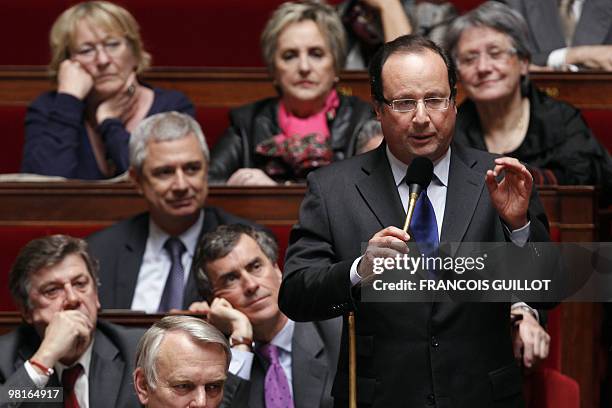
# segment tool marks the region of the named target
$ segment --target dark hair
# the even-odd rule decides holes
[[[197,285],[200,293],[204,298],[209,298],[212,294],[212,286],[206,272],[206,266],[208,263],[227,256],[236,246],[242,235],[246,235],[254,239],[264,254],[273,264],[277,262],[278,256],[278,245],[274,237],[266,231],[258,230],[251,226],[243,224],[220,225],[216,229],[203,235],[198,245],[194,259],[194,264],[196,268]]]
[[[394,40],[384,44],[376,53],[372,59],[369,66],[369,71],[371,94],[373,100],[379,103],[384,103],[385,97],[384,98],[383,87],[382,70],[385,63],[390,56],[401,53],[406,54],[413,54],[422,53],[427,50],[431,50],[442,58],[447,68],[449,85],[451,92],[451,99],[455,98],[457,92],[456,87],[457,79],[456,68],[454,62],[446,53],[443,49],[430,40],[424,37],[416,35],[401,36]]]
[[[30,308],[29,300],[30,278],[32,274],[37,272],[42,269],[54,266],[60,263],[68,256],[72,254],[80,255],[85,263],[89,272],[97,288],[98,282],[98,263],[89,255],[87,244],[84,240],[66,235],[62,235],[58,234],[32,240],[21,249],[9,273],[9,290],[15,302],[21,307],[28,309]]]

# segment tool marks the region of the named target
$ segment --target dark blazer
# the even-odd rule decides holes
[[[214,146],[211,152],[211,161],[209,171],[209,180],[216,183],[224,182],[237,170],[241,168],[263,168],[270,158],[255,153],[256,146],[266,140],[280,133],[277,117],[280,98],[265,99],[234,109],[230,111],[230,126]],[[338,161],[354,155],[358,135],[364,123],[373,117],[373,112],[370,104],[356,97],[339,95],[340,103],[335,115],[328,118],[328,124],[331,136],[331,147],[333,151],[333,160]]]
[[[99,274],[101,285],[99,289],[99,298],[103,309],[130,309],[148,237],[149,219],[149,213],[142,213],[89,236],[87,240],[91,254],[100,262],[100,270]],[[200,235],[213,230],[219,225],[239,223],[252,225],[254,223],[232,215],[220,209],[212,207],[204,207],[204,222]],[[191,303],[200,299],[196,283],[194,267],[192,268],[185,288],[183,305],[186,309]]]
[[[132,375],[137,344],[144,333],[144,329],[124,328],[104,321],[98,320],[92,352],[89,381],[89,403],[91,408],[98,408],[115,407],[120,408],[141,407],[133,386]],[[24,362],[34,355],[40,345],[41,339],[32,327],[28,325],[21,325],[14,331],[0,337],[0,378],[2,395],[5,396],[8,389],[35,387],[24,367]],[[38,404],[33,403],[24,405],[30,407],[50,408],[54,407],[63,408],[63,403],[42,403]],[[54,374],[50,379],[47,387],[61,387],[59,378]]]
[[[303,323],[296,322],[292,342],[292,375],[294,403],[295,408],[330,408],[334,405],[331,395],[332,384],[335,376],[340,344],[341,328],[341,322],[338,318],[324,321]],[[235,385],[226,386],[223,392],[235,394],[231,403],[225,402],[223,407],[242,408],[246,406],[250,408],[264,408],[264,380],[268,365],[260,356],[256,355],[252,367],[250,381],[241,380],[243,389],[239,392],[234,390]]]
[[[359,302],[358,294],[351,288],[349,276],[351,264],[361,253],[361,246],[382,228],[392,225],[402,227],[405,216],[386,155],[384,142],[378,149],[314,172],[308,178],[309,188],[301,207],[299,221],[291,235],[279,301],[282,311],[296,321],[324,319],[344,315],[350,310],[355,310],[357,341],[357,375],[358,401],[361,406],[384,407],[422,407],[435,404],[438,408],[523,407],[520,372],[514,360],[510,334],[510,303],[423,303],[409,302],[393,303]],[[501,220],[491,203],[484,181],[486,170],[492,168],[494,155],[453,144],[450,164],[445,213],[441,233],[441,242],[503,242],[507,240]],[[346,406],[348,391],[347,325],[345,320],[338,371],[332,393],[338,406]],[[548,241],[547,224],[543,209],[534,190],[529,209],[531,241]],[[457,256],[468,255],[460,244],[454,251]]]
[[[557,0],[504,0],[503,2],[523,15],[528,25],[533,63],[540,65],[546,65],[548,55],[556,49],[567,47],[566,46],[560,18],[554,16],[559,16]],[[589,0],[584,2],[580,18],[576,26],[571,46],[590,45],[599,45],[612,44],[612,2],[608,0]]]

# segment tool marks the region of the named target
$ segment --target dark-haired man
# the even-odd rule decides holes
[[[411,406],[431,406],[461,408],[522,406],[520,370],[514,360],[510,332],[510,304],[412,302],[394,303],[360,301],[359,290],[373,275],[373,259],[386,257],[393,248],[405,248],[409,235],[396,225],[403,225],[408,199],[408,186],[403,182],[407,167],[416,156],[428,157],[434,164],[434,178],[419,199],[420,215],[412,218],[431,234],[426,242],[513,242],[522,246],[527,240],[548,241],[546,217],[532,187],[532,178],[526,168],[515,159],[498,157],[452,144],[455,121],[456,74],[453,63],[439,47],[422,37],[404,36],[384,45],[369,66],[374,108],[382,127],[385,142],[375,150],[308,175],[309,189],[302,205],[298,226],[292,232],[279,299],[281,310],[297,321],[325,319],[355,311],[357,339],[357,399],[360,405],[382,407]],[[347,337],[345,332],[333,395],[338,406],[345,406],[348,395],[348,374]],[[367,242],[367,249],[363,253],[359,244]],[[504,172],[502,181],[496,178]]]
[[[210,306],[205,302],[193,304],[190,310],[208,313],[209,321],[231,336],[232,354],[230,372],[247,381],[249,407],[332,407],[331,388],[337,361],[340,336],[340,321],[336,319],[312,323],[298,323],[290,320],[278,309],[278,294],[281,281],[281,272],[277,263],[278,249],[274,238],[268,234],[243,225],[226,225],[204,235],[199,245],[197,261],[199,265],[198,282],[204,296],[211,301]],[[234,400],[236,408],[241,404]]]
[[[1,401],[6,401],[8,391],[62,386],[64,390],[64,402],[56,405],[63,407],[136,407],[141,406],[130,383],[137,343],[144,331],[140,329],[126,329],[97,319],[99,305],[97,287],[97,267],[88,252],[86,243],[82,240],[63,235],[55,235],[30,241],[20,252],[9,275],[9,288],[26,324],[21,325],[14,331],[0,338],[0,365]],[[43,400],[41,407],[54,406]]]

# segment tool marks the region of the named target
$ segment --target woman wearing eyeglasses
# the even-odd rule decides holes
[[[52,58],[49,68],[57,87],[55,91],[44,93],[29,106],[25,122],[26,134],[22,172],[82,179],[101,179],[113,177],[126,171],[129,167],[128,146],[131,131],[143,118],[157,113],[169,111],[179,111],[195,116],[194,106],[182,93],[149,87],[140,82],[137,76],[150,66],[151,57],[143,48],[138,24],[128,11],[114,4],[103,1],[93,1],[78,4],[66,10],[57,18],[50,32]]]
[[[261,36],[262,53],[279,95],[235,109],[230,112],[230,127],[212,149],[209,173],[210,182],[226,182],[230,185],[274,185],[280,182],[302,182],[309,171],[335,161],[354,155],[357,136],[364,123],[372,117],[372,110],[369,104],[355,97],[339,95],[335,88],[339,71],[344,64],[346,43],[342,24],[333,8],[321,2],[306,1],[302,2],[287,2],[278,7],[267,24]]]
[[[519,14],[501,3],[488,2],[455,20],[450,26],[446,39],[446,45],[457,65],[460,80],[468,99],[459,106],[456,125],[455,141],[480,149],[517,158],[528,165],[536,183],[541,184],[608,185],[612,179],[612,162],[608,153],[598,142],[582,118],[578,110],[569,104],[552,99],[537,89],[528,79],[528,68],[530,60],[526,23]]]

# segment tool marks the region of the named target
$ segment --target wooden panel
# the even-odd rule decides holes
[[[55,183],[0,183],[0,224],[22,224],[63,222],[86,223],[97,223],[120,220],[146,210],[146,203],[129,182],[114,184],[75,181]],[[206,205],[219,206],[234,214],[262,223],[273,225],[292,225],[298,218],[299,206],[305,192],[305,185],[291,186],[249,187],[211,186]],[[562,241],[573,242],[580,241],[585,242],[594,241],[597,236],[596,225],[595,188],[586,186],[544,186],[539,189],[540,196],[552,225],[560,229],[562,234],[571,233],[576,239],[568,240],[562,235]]]
[[[248,103],[264,97],[275,95],[272,83],[265,69],[261,68],[158,68],[144,75],[145,81],[164,88],[181,90],[188,95],[197,106],[206,107],[233,107]],[[612,73],[533,73],[529,76],[535,83],[553,97],[563,100],[583,109],[612,109]],[[53,85],[48,78],[44,67],[5,67],[0,67],[0,105],[11,106],[26,106],[42,92],[52,89]],[[367,73],[363,71],[346,71],[341,74],[339,89],[345,93],[358,96],[366,100],[370,99],[369,85]],[[459,86],[459,100],[463,99],[463,92]]]

